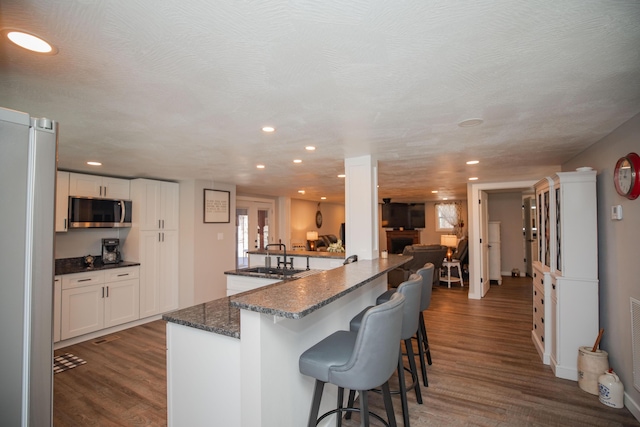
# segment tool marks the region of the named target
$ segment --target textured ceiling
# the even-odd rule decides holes
[[[175,180],[200,179],[237,184],[238,192],[343,201],[344,185],[336,176],[343,171],[344,158],[370,154],[379,161],[379,195],[398,201],[419,201],[445,197],[465,198],[468,177],[477,176],[480,182],[537,179],[549,173],[640,111],[640,2],[636,0],[597,1],[429,0],[220,1],[200,0],[0,0],[0,29],[17,28],[41,35],[59,48],[57,56],[36,55],[0,40],[0,105],[60,121],[59,168],[128,177],[151,177]],[[457,123],[470,118],[483,118],[481,126],[462,128]],[[85,164],[90,159],[104,162],[97,170]],[[263,134],[263,125],[274,125],[276,133]],[[318,147],[312,154],[304,150],[306,144]],[[470,159],[481,160],[477,166],[464,165]],[[294,166],[295,157],[304,161]],[[267,166],[257,171],[258,162]]]

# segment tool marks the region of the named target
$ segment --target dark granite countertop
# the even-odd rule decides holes
[[[291,256],[298,257],[322,258],[326,258],[345,259],[345,252],[312,251],[307,251],[293,250],[291,251],[287,251],[287,258]],[[280,250],[269,250],[268,252],[270,256],[282,256],[284,251]],[[252,254],[267,255],[267,251],[263,249],[260,250],[248,251],[248,254]]]
[[[66,258],[55,260],[55,275],[62,275],[94,271],[135,266],[139,266],[141,264],[137,262],[122,261],[114,264],[104,264],[100,256],[96,256],[92,268],[86,266],[84,262],[84,257]]]
[[[235,338],[240,338],[240,317],[239,308],[231,305],[230,302],[231,297],[226,297],[169,313],[164,314],[162,318],[167,321]]]
[[[411,260],[411,256],[389,255],[387,259],[363,260],[334,269],[325,271],[294,280],[283,281],[257,289],[165,314],[163,320],[240,339],[240,309],[244,309],[286,318],[299,319],[355,290],[385,273]]]
[[[267,273],[262,273],[250,272],[250,269],[244,268],[240,269],[226,271],[223,273],[226,275],[233,275],[251,277],[259,278],[276,279],[283,281],[293,280],[297,279],[322,272],[324,270],[313,269],[307,270],[303,270],[289,276],[283,276],[282,274],[278,273],[271,274]],[[274,271],[282,271],[278,269],[274,269]],[[265,268],[260,266],[256,268]]]

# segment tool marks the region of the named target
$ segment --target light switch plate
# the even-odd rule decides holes
[[[615,205],[611,207],[611,219],[614,220],[622,220],[623,216],[622,207],[621,205]]]

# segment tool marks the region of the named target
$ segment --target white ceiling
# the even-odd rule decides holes
[[[336,176],[343,171],[343,158],[371,154],[379,161],[379,196],[399,201],[420,201],[446,197],[465,198],[468,177],[477,176],[480,182],[537,179],[554,170],[640,111],[640,2],[636,0],[455,1],[447,0],[289,0],[184,0],[0,0],[0,29],[23,29],[44,37],[60,50],[56,56],[37,55],[0,40],[0,105],[60,121],[59,168],[125,177],[153,177],[173,180],[200,179],[236,184],[238,192],[343,201],[344,185]],[[483,118],[483,125],[465,128],[457,124],[468,118]],[[84,162],[98,159],[104,166],[95,170]],[[274,125],[276,133],[263,134],[263,125]],[[310,143],[318,148],[311,154],[303,149]],[[481,160],[477,166],[464,165],[470,159]],[[267,165],[265,170],[256,170],[258,162]],[[296,158],[304,160],[300,166],[291,162]]]

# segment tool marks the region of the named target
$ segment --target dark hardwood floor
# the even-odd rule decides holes
[[[166,379],[166,353],[165,322],[160,320],[55,351],[55,355],[71,353],[87,361],[87,364],[54,375],[54,426],[98,426],[102,427],[119,426],[167,426]]]
[[[576,382],[555,378],[550,367],[542,364],[531,340],[532,308],[530,279],[505,277],[501,286],[493,285],[486,298],[480,301],[467,299],[467,287],[434,288],[431,308],[425,314],[434,365],[428,367],[429,387],[422,390],[424,404],[418,405],[412,392],[409,397],[411,426],[640,426],[627,409],[612,409],[601,404],[597,397],[582,391]],[[166,375],[164,321],[157,321],[104,337],[106,342],[95,344],[99,339],[57,350],[56,354],[68,352],[87,360],[87,364],[54,376],[54,426],[166,426]],[[382,414],[380,398],[372,393],[372,410]],[[399,398],[393,397],[398,424],[402,425]],[[359,416],[354,416],[353,420],[344,422],[345,427],[359,425]],[[373,419],[372,425],[382,425]]]

